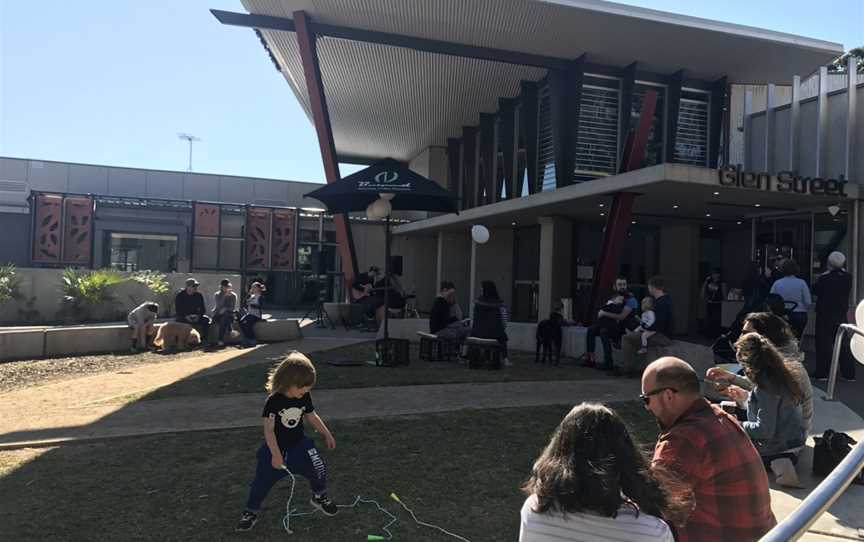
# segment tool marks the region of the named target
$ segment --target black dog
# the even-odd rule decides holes
[[[553,312],[548,319],[542,321],[538,324],[536,334],[536,350],[535,363],[545,363],[551,360],[555,366],[559,366],[562,346],[562,330],[563,316],[557,312]]]

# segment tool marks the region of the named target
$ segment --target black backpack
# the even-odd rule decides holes
[[[857,441],[845,433],[827,429],[821,437],[814,437],[815,443],[812,468],[813,474],[819,476],[826,476],[833,471],[852,449],[852,445],[857,444]],[[853,483],[860,484],[864,484],[864,469],[854,478]]]

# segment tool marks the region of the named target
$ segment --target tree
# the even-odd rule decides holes
[[[833,61],[828,65],[829,72],[836,73],[845,73],[848,60],[850,56],[856,59],[857,71],[859,73],[864,73],[864,46],[857,47],[850,50]]]

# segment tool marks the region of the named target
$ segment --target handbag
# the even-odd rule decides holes
[[[819,476],[826,476],[833,471],[852,449],[852,445],[858,444],[855,440],[847,434],[829,429],[823,433],[822,437],[814,437],[815,442],[812,469],[813,474]],[[864,469],[853,478],[853,483],[860,484],[864,484]]]

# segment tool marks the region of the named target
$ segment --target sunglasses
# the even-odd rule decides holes
[[[677,393],[679,391],[672,387],[661,387],[640,395],[640,399],[642,399],[645,406],[649,405],[651,397],[660,393],[667,390]]]

